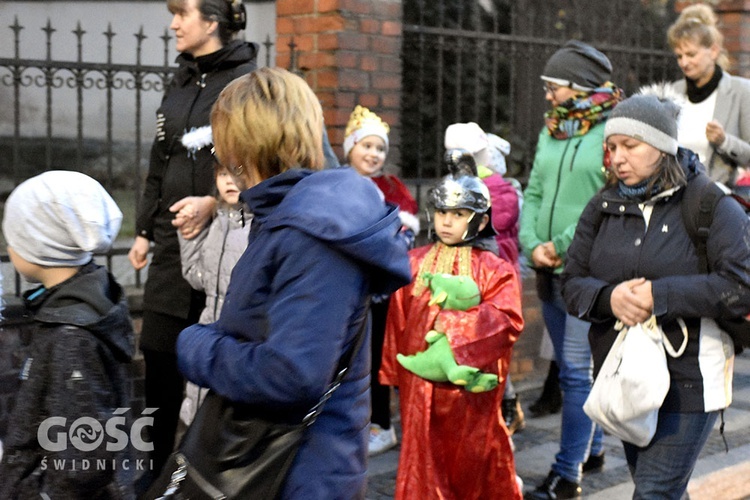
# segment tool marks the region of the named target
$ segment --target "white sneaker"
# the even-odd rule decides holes
[[[368,455],[371,456],[382,453],[396,446],[398,441],[393,426],[389,429],[382,429],[378,424],[371,424],[368,448]]]

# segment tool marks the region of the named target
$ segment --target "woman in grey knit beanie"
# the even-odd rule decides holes
[[[750,235],[750,220],[731,197],[721,197],[714,211],[705,247],[709,270],[701,264],[701,257],[683,220],[683,214],[695,214],[698,210],[682,207],[709,182],[696,153],[678,146],[677,138],[679,106],[659,88],[621,101],[605,125],[605,145],[610,161],[610,178],[607,185],[587,204],[577,226],[563,276],[563,294],[569,313],[591,322],[589,337],[596,376],[621,328],[655,320],[673,346],[685,345],[682,355],[666,358],[671,384],[658,413],[658,422],[652,439],[645,447],[623,440],[624,451],[635,487],[633,498],[681,499],[686,490],[694,465],[721,411],[731,403],[732,371],[734,352],[731,338],[716,324],[719,318],[737,317],[750,312],[750,278],[746,272],[750,256],[750,241],[737,235]]]
[[[610,164],[610,174],[607,185],[619,184],[623,190],[638,190],[649,195],[656,189],[667,189],[686,185],[685,173],[677,160],[678,146],[678,124],[681,107],[682,98],[672,93],[670,87],[664,83],[651,86],[642,88],[640,93],[621,102],[611,115],[605,126],[604,132],[606,151],[605,161]]]

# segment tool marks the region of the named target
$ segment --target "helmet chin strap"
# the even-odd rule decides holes
[[[462,241],[467,241],[467,237],[469,232],[471,228],[471,223],[477,213],[473,211],[471,215],[468,219],[467,224],[467,228],[463,234],[462,237]],[[471,239],[475,236],[477,235],[475,234]]]

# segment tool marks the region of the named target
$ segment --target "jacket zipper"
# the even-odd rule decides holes
[[[196,193],[196,187],[195,182],[196,180],[195,169],[196,163],[194,159],[191,163],[191,193]],[[192,103],[191,102],[190,110],[187,116],[187,120],[184,127],[184,130],[187,130],[188,123],[190,120],[195,104],[201,95],[200,89],[196,94]],[[199,80],[195,83],[199,86],[202,91],[206,86],[206,79],[207,73],[202,73]]]
[[[220,254],[218,262],[217,273],[217,277],[215,287],[215,295],[213,317],[213,321],[217,321],[218,317],[218,307],[221,275],[221,264],[223,260],[225,252],[227,241],[228,235],[230,230],[231,221],[228,216],[227,221],[227,225],[224,231],[223,240]]]
[[[552,237],[551,233],[552,231],[552,220],[557,197],[558,197],[561,180],[561,176],[563,165],[570,143],[570,141],[566,141],[565,147],[559,163],[557,181],[553,198],[552,202],[550,206],[549,220],[547,241],[551,241]]]
[[[572,172],[576,156],[581,143],[582,143],[582,139],[575,144],[573,153],[568,170]]]
[[[178,140],[178,136],[173,136],[165,157],[167,161],[164,172],[166,173],[169,168],[172,150],[175,144]],[[190,105],[189,111],[186,118],[183,128],[183,130],[186,130],[192,114],[194,106],[202,93],[198,91]],[[190,175],[191,179],[191,193],[196,193],[195,178],[195,161],[191,161],[191,171]],[[206,79],[207,73],[202,73],[199,80],[195,82],[201,89],[206,88]]]

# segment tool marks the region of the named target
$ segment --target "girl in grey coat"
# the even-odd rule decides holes
[[[216,183],[218,191],[218,208],[212,223],[201,231],[197,237],[187,240],[179,233],[182,270],[185,279],[194,289],[205,292],[206,302],[199,320],[200,324],[214,323],[219,317],[233,267],[247,248],[251,217],[239,199],[240,188],[227,169],[217,166],[216,175]],[[207,391],[189,382],[186,388],[186,396],[183,401],[180,412],[180,417],[188,426],[192,421],[196,411]]]

